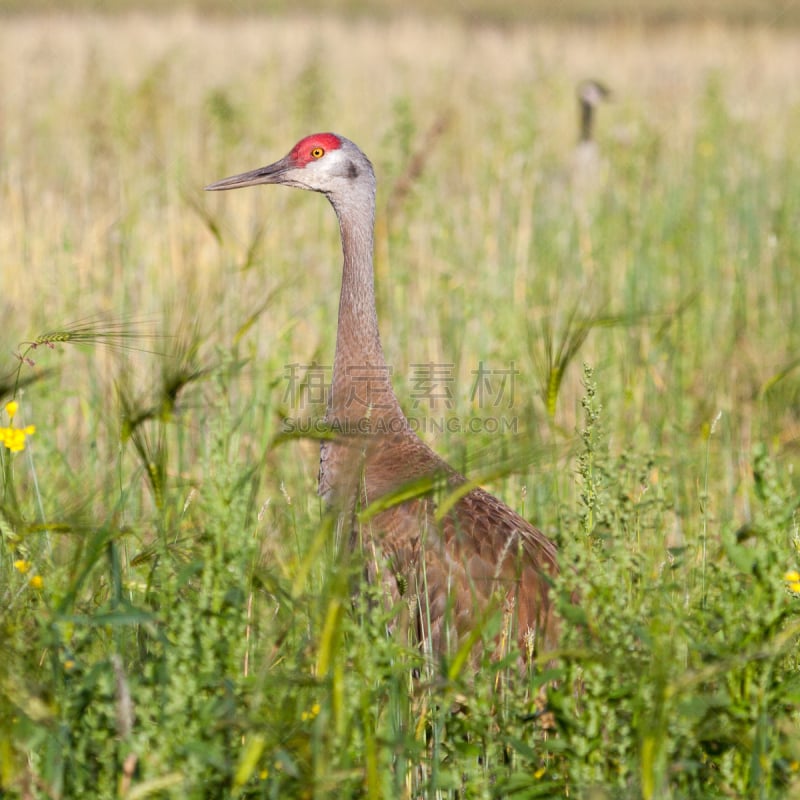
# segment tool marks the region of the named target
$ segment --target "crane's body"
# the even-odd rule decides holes
[[[213,183],[206,189],[221,190],[266,183],[287,185],[324,193],[333,206],[339,221],[344,258],[335,357],[327,421],[337,435],[321,446],[319,492],[338,511],[361,544],[373,545],[381,556],[373,563],[371,578],[382,581],[393,597],[415,597],[415,633],[422,644],[437,653],[455,645],[474,627],[475,617],[496,602],[514,615],[519,643],[548,649],[555,644],[558,625],[549,589],[552,577],[558,572],[557,551],[552,541],[496,498],[478,487],[468,491],[438,520],[434,492],[422,491],[399,503],[386,502],[387,507],[359,525],[354,513],[407,487],[436,485],[454,491],[467,480],[443,461],[413,431],[393,391],[379,333],[374,292],[373,248],[376,181],[371,163],[354,143],[336,134],[322,133],[303,138],[286,157],[268,166]]]

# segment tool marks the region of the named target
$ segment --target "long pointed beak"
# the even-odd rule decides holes
[[[287,156],[275,163],[220,180],[204,187],[208,191],[226,190],[261,184],[283,184],[286,174],[294,168]]]

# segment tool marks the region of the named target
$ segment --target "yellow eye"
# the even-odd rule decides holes
[[[325,151],[322,147],[317,146],[312,149],[310,155],[311,153],[312,158],[317,159],[321,158],[324,155]]]

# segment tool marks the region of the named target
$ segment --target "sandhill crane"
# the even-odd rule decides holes
[[[337,437],[321,444],[319,492],[340,514],[354,539],[383,555],[368,570],[370,579],[382,581],[396,602],[402,596],[413,599],[414,632],[423,649],[442,654],[465,638],[490,603],[496,603],[516,621],[516,638],[526,648],[549,649],[556,641],[558,623],[549,587],[558,569],[555,543],[481,487],[467,490],[441,520],[436,518],[436,499],[430,490],[388,506],[367,521],[359,523],[354,512],[407,487],[430,481],[456,491],[467,480],[432,451],[412,429],[394,393],[380,339],[374,292],[373,252],[376,181],[371,162],[352,141],[332,133],[319,133],[301,139],[286,156],[270,165],[218,181],[205,189],[224,190],[260,184],[280,184],[322,193],[328,198],[338,217],[344,259],[332,382],[326,421]]]
[[[577,91],[580,114],[580,129],[579,142],[593,142],[593,130],[595,110],[599,103],[608,98],[611,94],[610,89],[598,81],[589,79],[580,82]]]
[[[585,200],[585,195],[595,189],[601,177],[602,167],[599,149],[594,137],[594,122],[597,105],[610,96],[610,90],[597,80],[584,80],[577,86],[577,92],[579,111],[579,138],[573,154],[573,189],[576,201],[580,203]]]

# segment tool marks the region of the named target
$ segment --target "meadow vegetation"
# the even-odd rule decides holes
[[[798,517],[800,406],[800,85],[797,40],[774,26],[490,27],[411,17],[379,21],[313,16],[202,19],[183,16],[18,16],[0,27],[0,310],[0,798],[558,797],[623,798],[790,797],[800,792],[800,528]],[[387,608],[378,587],[362,586],[360,554],[346,551],[316,494],[317,442],[288,434],[289,422],[324,413],[314,382],[332,361],[340,263],[335,217],[323,198],[275,187],[206,196],[201,188],[215,179],[276,160],[303,134],[332,129],[354,139],[374,161],[380,184],[376,263],[379,318],[398,396],[436,450],[558,540],[565,572],[554,588],[564,620],[563,642],[519,674],[513,645],[491,656],[503,619],[482,620],[486,653],[476,665],[461,651],[431,663],[398,635],[403,608]],[[571,165],[576,133],[575,83],[600,77],[615,93],[599,112],[598,139],[604,160],[590,195],[576,202]],[[434,365],[452,403],[424,391],[424,365]]]
[[[634,21],[639,24],[663,25],[678,22],[718,22],[740,25],[759,23],[776,27],[797,25],[800,21],[800,8],[788,0],[685,0],[564,0],[557,4],[543,0],[439,0],[435,4],[422,0],[332,0],[238,0],[235,4],[221,0],[2,0],[0,13],[65,12],[93,10],[105,14],[123,14],[131,11],[166,12],[180,10],[223,16],[248,14],[321,13],[355,17],[362,16],[388,18],[406,15],[449,17],[478,23],[509,24],[534,21],[559,24]]]

